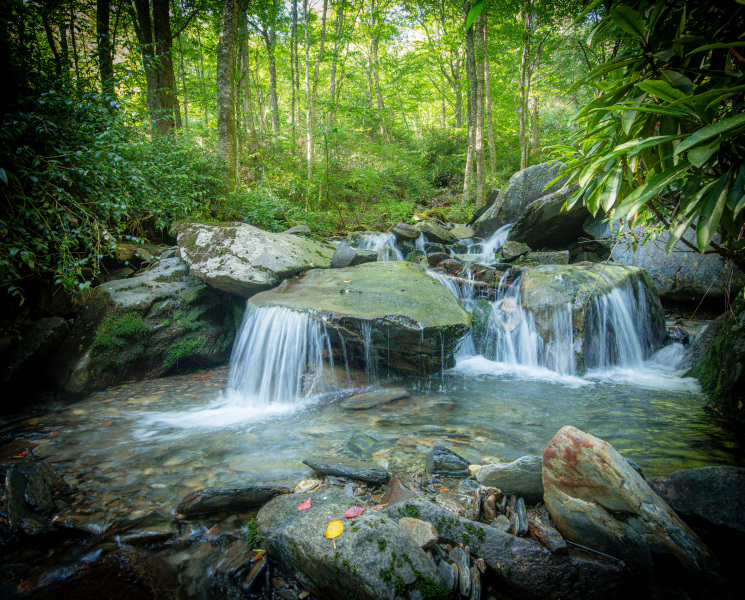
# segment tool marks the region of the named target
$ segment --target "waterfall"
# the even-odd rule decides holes
[[[379,261],[401,261],[405,258],[400,250],[395,247],[396,239],[392,233],[377,233],[361,235],[357,243],[358,248],[366,250],[371,250],[377,252]]]
[[[230,359],[230,374],[228,382],[228,392],[238,403],[256,407],[265,406],[275,401],[287,402],[319,392],[318,387],[323,380],[323,368],[333,368],[333,356],[328,335],[323,324],[308,314],[281,307],[254,307],[249,304]],[[328,358],[328,364],[324,360],[324,353]]]
[[[472,262],[487,265],[492,265],[497,262],[496,255],[496,251],[500,249],[507,240],[512,224],[508,224],[501,227],[488,238],[479,244],[474,243],[469,245],[469,254],[463,255],[463,259]]]

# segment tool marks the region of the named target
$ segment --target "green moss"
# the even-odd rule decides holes
[[[128,312],[124,313],[115,313],[106,317],[98,327],[94,346],[109,348],[121,347],[127,344],[127,338],[144,335],[149,332],[149,327],[139,314]]]
[[[163,369],[167,370],[176,365],[178,361],[195,353],[198,349],[204,345],[204,340],[199,339],[199,336],[193,335],[179,339],[169,346],[163,364]]]
[[[154,281],[162,283],[172,283],[181,281],[184,276],[188,275],[188,271],[184,270],[178,270],[168,275],[161,275],[155,278]]]
[[[406,515],[412,518],[420,519],[420,512],[415,506],[407,504],[403,509]]]
[[[396,575],[394,581],[394,589],[397,596],[408,598],[409,596],[409,591],[403,579],[400,575]]]
[[[255,518],[251,518],[247,524],[246,540],[248,545],[252,548],[256,548],[260,546],[261,542],[261,537],[258,531],[258,527]]]
[[[385,550],[386,548],[387,543],[385,539],[383,538],[378,538],[378,541],[377,539],[379,549],[381,552]]]

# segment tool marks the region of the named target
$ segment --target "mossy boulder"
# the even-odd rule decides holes
[[[295,276],[306,270],[316,268],[329,268],[334,251],[333,245],[314,241],[303,236],[286,233],[271,233],[243,223],[231,223],[223,225],[210,225],[199,223],[176,223],[171,230],[177,237],[181,257],[189,267],[190,274],[219,290],[247,298],[259,292],[275,287],[285,279]]]
[[[212,289],[189,275],[187,265],[177,257],[162,261],[155,267],[136,277],[110,282],[94,288],[86,304],[76,320],[71,332],[52,361],[50,372],[60,387],[70,392],[77,393],[111,385],[122,381],[157,377],[182,364],[213,365],[227,361],[241,312],[235,300]]]
[[[666,335],[664,312],[654,285],[646,272],[640,268],[621,265],[607,265],[586,263],[568,265],[544,265],[525,268],[520,280],[523,309],[531,311],[535,317],[536,330],[548,345],[554,335],[556,311],[568,308],[571,312],[575,357],[577,369],[582,371],[585,367],[584,352],[593,334],[585,325],[593,319],[595,308],[593,300],[602,296],[608,295],[616,289],[625,291],[630,301],[640,308],[640,314],[635,315],[637,327],[643,327],[649,347],[645,349],[650,352],[661,345]],[[610,336],[620,332],[609,332]]]
[[[294,310],[311,313],[323,321],[331,335],[331,343],[344,352],[352,362],[365,365],[365,357],[393,369],[418,373],[432,373],[454,365],[453,354],[459,339],[469,331],[471,315],[463,310],[451,292],[417,265],[404,262],[386,261],[333,270],[315,270],[278,288],[251,297],[250,303],[256,306],[283,306]]]
[[[737,295],[731,310],[719,317],[710,325],[706,339],[710,340],[701,360],[696,363],[688,374],[697,377],[703,389],[709,394],[713,406],[725,415],[741,422],[745,422],[745,289]]]

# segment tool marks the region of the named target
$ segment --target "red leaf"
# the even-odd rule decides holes
[[[346,518],[353,518],[357,517],[361,515],[365,512],[366,508],[361,506],[352,506],[342,515]]]
[[[300,511],[305,510],[311,508],[311,498],[308,498],[307,500],[298,505],[297,510]]]
[[[17,459],[25,457],[29,454],[29,450],[25,450],[20,453],[20,454],[13,456],[8,457],[8,459]]]
[[[207,376],[200,377],[195,380],[197,381],[201,381],[209,379],[211,379],[215,376],[209,375],[205,375]]]

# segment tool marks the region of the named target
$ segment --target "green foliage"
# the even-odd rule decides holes
[[[260,547],[261,541],[261,537],[259,533],[257,524],[255,518],[251,518],[248,522],[246,526],[246,540],[248,545],[252,548],[256,548]]]
[[[573,117],[582,128],[572,145],[556,145],[557,155],[567,163],[567,170],[580,187],[567,204],[582,201],[594,214],[603,209],[614,218],[633,222],[658,221],[669,231],[668,253],[689,229],[696,229],[695,247],[702,253],[711,245],[719,253],[745,264],[743,232],[745,219],[745,60],[738,51],[745,26],[745,7],[732,0],[713,4],[697,0],[683,4],[672,0],[624,0],[601,18],[590,36],[599,39],[603,32],[616,31],[621,38],[621,51],[592,70],[581,83],[597,88],[598,95]],[[718,244],[713,242],[715,234],[722,236]]]
[[[461,184],[464,176],[466,158],[463,144],[458,145],[457,135],[453,132],[432,129],[428,129],[422,136],[419,142],[419,149],[420,162],[427,178],[433,186],[440,188]]]

